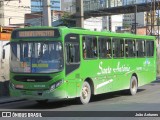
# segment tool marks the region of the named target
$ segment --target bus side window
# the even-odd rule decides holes
[[[98,41],[99,45],[99,54],[100,58],[111,58],[112,57],[111,48],[111,39],[109,38],[103,37],[99,37]]]
[[[136,53],[135,55],[135,44],[134,40],[130,39],[126,39],[128,40],[125,40],[125,56],[128,57],[135,57]]]
[[[94,36],[83,36],[82,40],[83,38],[83,50],[82,48],[83,52],[82,50],[83,54],[83,57],[84,59],[89,58],[97,58],[98,54],[97,53],[97,38]]]
[[[137,56],[140,57],[144,57],[145,55],[145,41],[143,40],[137,40],[136,43],[137,48],[136,46],[137,50]]]
[[[71,43],[73,44],[69,43],[67,44],[66,45],[66,50],[67,54],[66,52],[67,58],[66,56],[67,60],[67,63],[75,63],[80,62],[79,53],[79,45],[77,44]]]
[[[152,57],[154,54],[154,41],[146,41],[146,56],[148,57]]]
[[[123,39],[115,38],[112,40],[113,54],[115,56],[112,56],[116,58],[123,57],[124,57],[124,40]]]

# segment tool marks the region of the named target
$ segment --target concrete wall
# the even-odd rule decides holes
[[[103,29],[102,22],[102,17],[94,17],[92,18],[86,19],[84,22],[84,28],[97,31],[101,31]]]
[[[5,47],[4,47],[6,55],[5,53],[5,59],[2,59],[2,57],[3,45],[7,43],[8,42],[10,41],[1,41],[0,39],[0,97],[3,96],[9,96],[9,88],[8,90],[9,82],[9,63],[10,51],[10,47],[9,45]]]
[[[0,25],[3,25],[4,23],[4,18],[3,20],[4,12],[4,2],[2,1],[0,1]]]
[[[127,27],[131,27],[133,23],[134,25],[135,21],[134,19],[135,19],[134,13],[130,13],[132,14],[124,14],[123,17],[123,25],[126,26],[127,24]],[[145,26],[146,23],[145,18],[145,12],[140,12],[136,14],[136,23],[138,23],[138,26]]]
[[[137,34],[142,35],[146,35],[146,27],[140,27],[142,28],[137,28]]]
[[[112,25],[112,31],[115,32],[117,27],[122,27],[122,17],[124,16],[120,15],[113,15],[112,18],[112,23],[111,21]]]
[[[5,51],[5,59],[2,58],[3,46],[4,45],[8,42],[10,41],[0,41],[0,82],[8,81],[9,79],[9,65],[10,51],[10,46],[9,45],[4,47]]]
[[[86,19],[84,22],[84,28],[92,30],[100,31],[104,30],[105,26],[106,27],[108,31],[109,27],[107,26],[109,26],[108,17],[94,17],[92,18]],[[111,21],[112,25],[111,24],[112,27],[112,31],[115,32],[117,27],[122,26],[122,15],[115,15],[111,17]]]
[[[3,9],[4,13],[4,21],[2,25],[3,26],[8,26],[10,21],[10,24],[23,24],[24,22],[24,16],[26,13],[30,13],[31,11],[30,4],[30,0],[21,0],[21,2],[19,2],[19,0],[17,1],[6,1],[5,0]]]
[[[140,12],[136,14],[136,22],[137,22],[139,26],[145,26],[146,25],[145,16],[145,12]]]

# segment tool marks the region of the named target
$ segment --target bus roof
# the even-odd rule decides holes
[[[19,28],[15,30],[33,30],[37,29],[38,30],[53,29],[58,29],[62,32],[66,34],[72,33],[85,35],[89,35],[104,36],[112,37],[127,38],[142,39],[154,39],[155,41],[156,37],[155,36],[141,35],[137,35],[129,33],[118,33],[107,31],[92,31],[87,29],[76,27],[69,28],[64,26],[56,27],[40,26],[33,26],[35,27],[31,27]]]

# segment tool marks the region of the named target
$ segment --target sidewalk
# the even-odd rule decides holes
[[[0,104],[10,103],[13,102],[24,101],[25,99],[18,98],[14,97],[6,96],[0,96]]]
[[[6,82],[0,82],[0,104],[8,103],[20,101],[25,100],[25,99],[18,98],[14,97],[10,97],[9,94],[9,90],[8,85],[9,87],[9,81],[4,81]]]

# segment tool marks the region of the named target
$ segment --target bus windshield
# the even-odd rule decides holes
[[[63,51],[62,44],[61,42],[57,42],[53,41],[55,42],[15,42],[11,43],[11,68],[10,68],[12,72],[33,73],[48,73],[61,71],[63,68]]]

